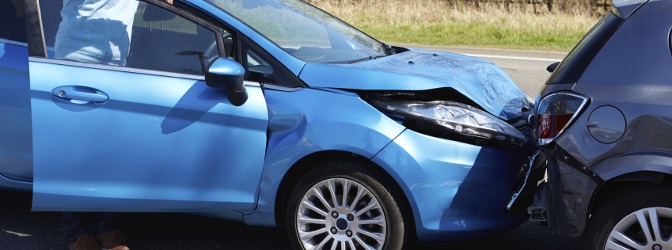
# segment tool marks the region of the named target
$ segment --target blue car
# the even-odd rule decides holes
[[[5,18],[0,34],[0,187],[33,192],[32,211],[102,211],[190,213],[241,221],[249,225],[285,228],[295,249],[399,249],[419,241],[426,242],[466,240],[484,237],[513,228],[526,220],[525,215],[506,210],[524,175],[525,163],[535,144],[527,121],[533,103],[500,68],[489,62],[457,54],[406,48],[384,44],[312,5],[298,0],[176,0],[172,5],[158,0],[124,0],[138,6],[130,23],[101,18],[93,19],[73,30],[63,1],[2,0],[0,17]],[[62,42],[77,36],[86,40],[105,35],[118,25],[124,33],[110,39],[108,46],[129,46],[117,62],[88,60],[63,54],[63,46],[80,46],[82,50],[97,48],[97,42]]]

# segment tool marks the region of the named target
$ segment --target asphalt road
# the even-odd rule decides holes
[[[176,249],[195,250],[218,249],[245,250],[290,250],[286,237],[281,231],[276,229],[246,226],[240,223],[190,215],[166,213],[122,213],[122,229],[130,246],[135,250],[171,250]],[[0,249],[7,250],[68,250],[61,224],[60,213],[48,212],[30,212],[31,194],[23,192],[0,190]],[[446,244],[439,246],[428,247],[428,249],[451,250],[471,249],[480,250],[491,249],[512,250],[535,249],[557,250],[578,249],[580,243],[578,239],[553,234],[544,225],[534,222],[528,222],[504,234],[476,241]]]
[[[280,230],[246,226],[240,223],[182,214],[152,213],[131,213],[122,215],[123,223],[122,229],[130,246],[135,250],[143,250],[160,249],[164,250],[183,249],[195,250],[206,249],[232,249],[277,250],[290,249],[285,235]],[[30,250],[67,249],[59,213],[39,212],[30,212],[31,194],[23,192],[0,190],[0,249],[17,250]],[[545,69],[547,65],[564,57],[563,53],[536,52],[459,48],[433,48],[441,50],[473,55],[495,62],[509,74],[527,94],[534,98],[548,75]],[[551,233],[543,224],[528,222],[513,230],[494,237],[476,241],[456,243],[432,247],[438,249],[545,249],[550,250],[577,249],[580,243],[578,239],[565,237]]]

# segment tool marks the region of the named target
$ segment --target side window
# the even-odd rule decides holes
[[[248,46],[244,46],[244,62],[243,64],[246,70],[245,80],[267,84],[271,84],[289,87],[296,87],[297,84],[283,71],[281,67],[273,63],[273,60],[267,58],[261,53],[255,51]]]
[[[158,6],[134,0],[122,1],[94,1],[72,0],[70,1],[41,1],[45,37],[50,57],[61,59],[84,62],[198,75],[203,75],[210,62],[219,56],[219,48],[215,32],[197,23]],[[63,7],[45,6],[59,4],[53,2],[66,2]]]
[[[25,20],[25,8],[23,0],[0,0],[0,23],[3,25],[0,25],[0,39],[5,39],[25,43],[27,42]]]
[[[137,68],[150,69],[190,74],[203,75],[210,62],[219,56],[219,49],[214,32],[190,20],[153,5],[141,4],[135,17],[130,50],[126,66]]]

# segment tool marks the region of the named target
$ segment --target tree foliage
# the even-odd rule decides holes
[[[611,4],[611,0],[443,0],[454,6],[457,5],[462,5],[466,7],[477,8],[490,8],[494,6],[506,9],[508,11],[534,11],[535,13],[552,12],[571,14],[586,14],[599,15],[609,10]]]

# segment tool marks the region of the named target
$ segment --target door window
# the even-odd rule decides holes
[[[161,7],[138,1],[102,1],[96,2],[80,0],[65,1],[65,6],[51,6],[62,5],[63,1],[41,1],[41,5],[45,39],[50,57],[67,60],[92,63],[197,75],[203,75],[208,64],[220,55],[216,32],[200,24]]]

